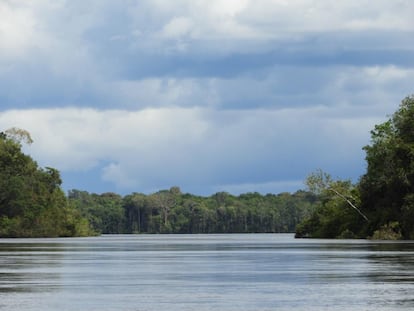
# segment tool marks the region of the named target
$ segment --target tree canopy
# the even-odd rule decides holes
[[[13,128],[4,132],[0,132],[0,236],[9,237],[67,236],[89,234],[89,226],[82,218],[78,217],[77,211],[69,206],[65,196],[60,186],[62,182],[59,171],[53,168],[41,168],[32,158],[21,151],[21,142],[32,143],[32,139],[27,131],[21,129]]]
[[[101,233],[213,233],[294,232],[296,226],[311,210],[316,199],[314,195],[308,192],[300,191],[293,194],[287,193],[262,195],[258,193],[248,193],[235,196],[225,192],[219,192],[207,197],[203,197],[181,192],[179,187],[173,187],[168,190],[162,190],[152,194],[133,193],[122,197],[113,193],[91,194],[85,191],[71,190],[68,195],[69,200],[91,224],[94,231]]]
[[[385,122],[375,126],[371,133],[371,143],[363,148],[366,153],[367,171],[354,186],[351,182],[337,181],[333,182],[330,176],[321,173],[311,175],[308,179],[308,185],[310,190],[320,195],[320,202],[314,213],[297,227],[296,236],[327,237],[364,237],[400,239],[414,239],[414,97],[410,96],[402,100],[398,110]],[[345,210],[345,203],[354,207],[354,213]],[[330,189],[332,190],[330,194],[326,193]],[[338,200],[342,197],[342,201]]]
[[[414,239],[414,96],[409,96],[402,101],[398,110],[385,122],[376,126],[371,132],[371,144],[364,147],[366,153],[367,171],[361,178],[359,185],[362,208],[370,214],[372,219],[368,231],[370,233],[381,228],[388,228],[392,225],[394,230],[400,232],[403,238]]]

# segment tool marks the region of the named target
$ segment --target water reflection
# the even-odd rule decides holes
[[[360,240],[295,240],[292,235],[259,235],[188,235],[108,236],[74,239],[0,240],[0,309],[51,310],[180,310],[373,310],[409,309],[414,307],[414,277],[412,272],[414,267],[414,242],[380,242]]]
[[[21,240],[0,240],[0,293],[27,292],[46,291],[55,290],[59,280],[59,274],[57,270],[61,263],[62,255],[59,250],[61,245],[57,243],[36,243],[34,239],[32,243]]]

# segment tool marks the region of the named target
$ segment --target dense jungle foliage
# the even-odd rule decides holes
[[[91,233],[86,219],[81,217],[79,212],[70,206],[67,199],[60,186],[62,182],[59,172],[53,168],[40,168],[32,158],[21,152],[22,143],[32,144],[32,140],[29,133],[20,129],[13,128],[0,133],[0,237],[45,237],[87,235]]]
[[[122,197],[116,193],[92,194],[84,191],[74,190],[69,191],[68,197],[70,204],[76,207],[83,217],[87,218],[94,231],[101,233],[240,233],[263,232],[294,232],[296,226],[312,209],[316,196],[309,192],[299,191],[293,194],[287,193],[262,195],[258,193],[249,193],[236,196],[223,192],[217,193],[208,197],[204,197],[181,193],[177,186],[149,195],[135,193]]]
[[[376,126],[371,132],[371,144],[364,147],[366,153],[367,171],[355,185],[348,181],[333,181],[329,175],[320,171],[310,175],[307,181],[310,190],[318,196],[319,201],[313,213],[297,227],[296,236],[301,237],[345,238],[358,237],[370,237],[374,239],[414,239],[414,96],[409,96],[404,99],[396,112],[385,122]]]

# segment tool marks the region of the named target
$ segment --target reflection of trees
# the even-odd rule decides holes
[[[11,292],[21,292],[52,291],[56,289],[59,278],[60,278],[59,271],[57,271],[63,255],[59,250],[63,244],[55,243],[24,242],[20,243],[16,241],[11,243],[5,242],[0,242],[0,293]]]
[[[305,257],[307,260],[313,263],[312,271],[315,282],[344,283],[397,283],[413,285],[414,281],[414,243],[399,241],[395,242],[356,240],[327,240],[327,241],[308,243],[303,244],[311,253]]]
[[[373,282],[396,283],[402,283],[413,284],[414,282],[414,243],[408,242],[375,242],[370,245],[371,254],[367,257],[371,268],[368,276]]]
[[[366,274],[366,280],[373,285],[369,287],[368,296],[372,303],[378,305],[387,306],[390,310],[399,309],[412,308],[414,302],[414,298],[412,295],[414,291],[414,243],[406,242],[373,242],[369,248],[369,253],[367,256],[367,261],[369,269]]]

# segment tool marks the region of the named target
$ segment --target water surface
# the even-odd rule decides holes
[[[414,242],[381,242],[361,240],[295,240],[291,234],[226,234],[220,235],[118,235],[84,238],[50,239],[0,239],[0,310],[56,310],[63,311],[86,310],[122,310],[141,311],[164,310],[218,310],[222,311],[239,310],[414,310]]]

